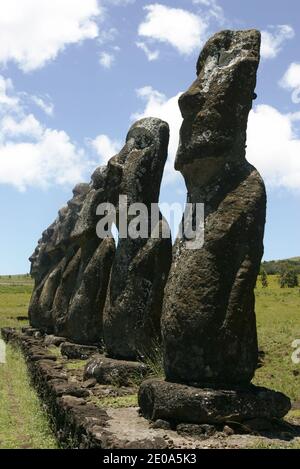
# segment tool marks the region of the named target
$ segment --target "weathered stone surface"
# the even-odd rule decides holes
[[[158,203],[161,180],[166,159],[169,136],[169,129],[166,123],[158,119],[149,118],[136,122],[129,131],[124,148],[108,162],[108,173],[114,176],[119,185],[119,193],[127,197],[127,204],[142,203],[147,207],[148,212],[142,220],[147,220],[149,227],[144,238],[134,239],[130,236],[119,239],[117,250],[112,269],[108,296],[104,314],[104,338],[109,356],[122,359],[135,359],[145,353],[149,353],[155,341],[159,340],[160,334],[160,322],[163,292],[171,261],[171,237],[163,238],[161,234],[151,238],[150,219],[150,206]],[[162,230],[164,222],[158,210],[157,223],[153,230],[157,229]],[[129,215],[127,227],[137,215]],[[118,211],[122,212],[123,208],[119,204]]]
[[[257,341],[254,305],[254,290],[263,252],[263,239],[265,220],[266,198],[264,184],[256,169],[245,160],[246,133],[248,114],[251,108],[256,82],[256,73],[259,62],[260,34],[255,30],[245,31],[224,31],[213,36],[204,47],[197,64],[197,78],[188,91],[180,97],[179,104],[184,119],[180,133],[180,141],[175,166],[184,176],[188,193],[188,202],[205,204],[205,244],[199,249],[190,249],[190,241],[185,238],[176,240],[173,253],[173,262],[166,287],[162,318],[165,372],[168,380],[204,386],[247,384],[252,379],[257,363]]]
[[[99,348],[95,346],[90,346],[72,343],[66,342],[64,342],[61,346],[61,354],[66,357],[70,359],[79,359],[83,360],[87,359],[93,355],[99,353]]]
[[[204,424],[184,424],[182,423],[176,426],[176,431],[180,434],[186,436],[205,438],[214,435],[217,431],[215,426],[214,425]]]
[[[86,389],[88,389],[92,388],[97,384],[97,380],[93,378],[90,378],[86,380],[82,383],[82,387]]]
[[[223,433],[227,436],[235,435],[233,434],[235,433],[234,429],[227,425],[225,425],[223,429]]]
[[[102,179],[98,178],[96,191],[92,180],[91,184],[78,184],[73,190],[73,197],[64,208],[60,210],[57,220],[45,231],[34,254],[30,259],[32,263],[31,273],[36,282],[29,309],[29,315],[31,324],[44,330],[63,336],[80,343],[88,344],[100,342],[103,336],[102,329],[102,314],[104,306],[111,267],[115,251],[115,246],[113,238],[99,239],[96,233],[96,225],[97,221],[96,208],[101,201],[106,200],[105,189],[107,171],[105,167],[97,169],[97,174],[102,173]]]
[[[109,384],[121,386],[129,386],[142,380],[148,372],[147,368],[143,363],[131,361],[117,360],[101,356],[94,356],[87,364],[84,371],[84,379],[86,380],[91,378],[95,378],[99,384]]]
[[[32,326],[46,331],[50,333],[54,331],[53,308],[53,304],[56,292],[60,282],[62,274],[70,259],[78,249],[78,246],[71,246],[70,240],[70,236],[75,224],[84,200],[89,190],[89,184],[78,184],[73,190],[73,198],[69,201],[67,206],[62,208],[59,212],[57,218],[52,225],[44,231],[41,239],[39,240],[38,245],[30,259],[31,263],[31,274],[35,281],[35,285],[29,307],[29,318]]]
[[[37,332],[39,332],[39,329],[34,328],[29,326],[30,327],[26,326],[21,328],[22,332],[24,332],[26,335],[34,337]]]
[[[244,422],[244,426],[246,427],[246,430],[257,431],[272,431],[274,426],[273,425],[271,420],[270,419],[262,418],[256,418],[254,419],[248,420]]]
[[[93,173],[91,184],[78,184],[73,191],[73,197],[64,208],[60,209],[58,218],[44,233],[34,254],[30,259],[32,264],[31,272],[36,282],[30,305],[29,314],[31,325],[50,333],[65,337],[77,343],[92,344],[101,342],[103,335],[102,327],[104,306],[111,268],[115,252],[115,244],[112,238],[99,239],[96,233],[97,217],[96,211],[98,204],[109,202],[118,206],[118,195],[122,194],[128,196],[128,204],[143,201],[150,210],[151,203],[157,203],[162,174],[167,154],[168,138],[168,125],[157,119],[150,118],[140,121],[133,125],[128,134],[126,145],[119,154],[111,159],[107,167],[100,167]],[[109,351],[113,356],[133,358],[140,352],[149,349],[149,344],[160,335],[160,319],[163,290],[171,261],[171,240],[162,238],[150,239],[150,230],[143,239],[131,240],[120,240],[117,259],[111,281],[106,326],[106,333]],[[123,342],[122,346],[118,343],[119,323],[125,332],[119,342]],[[157,218],[157,227],[161,228],[163,221],[161,215]]]
[[[65,395],[81,398],[88,397],[90,394],[88,390],[86,389],[73,384],[62,382],[60,383],[56,383],[53,387],[53,389],[58,397]]]
[[[113,239],[109,238],[101,240],[95,237],[82,246],[70,262],[67,267],[62,276],[61,282],[55,296],[53,307],[53,313],[55,320],[55,331],[78,343],[89,344],[101,342],[103,336],[102,327],[102,319],[110,273],[115,251],[115,244]]]
[[[160,419],[178,423],[207,424],[216,424],[229,422],[242,422],[258,418],[262,419],[281,418],[290,410],[291,406],[290,400],[282,393],[251,385],[245,388],[229,389],[203,389],[176,383],[171,383],[157,379],[150,379],[143,382],[139,391],[139,402],[143,416],[154,421]]]
[[[53,335],[46,335],[44,339],[44,344],[46,347],[53,346],[59,346],[66,341],[66,338],[62,337],[55,336]]]
[[[150,428],[170,430],[171,428],[170,422],[169,422],[165,420],[158,419],[150,424]]]

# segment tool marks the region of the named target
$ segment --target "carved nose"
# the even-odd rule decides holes
[[[202,97],[201,99],[201,94],[199,90],[191,90],[193,89],[189,90],[185,93],[179,98],[179,105],[183,118],[190,117],[188,116],[194,115],[199,112],[199,109],[201,105]]]

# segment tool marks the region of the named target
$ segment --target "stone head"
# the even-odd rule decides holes
[[[215,34],[205,45],[199,57],[197,64],[197,78],[187,91],[179,98],[179,106],[184,120],[180,132],[180,142],[176,158],[175,168],[181,171],[184,165],[208,158],[219,159],[230,161],[238,159],[243,160],[245,156],[246,131],[248,116],[255,95],[256,75],[260,57],[260,34],[258,30],[236,31],[226,31]]]
[[[90,185],[85,183],[80,183],[75,186],[73,190],[73,197],[67,202],[67,206],[63,207],[59,212],[58,221],[59,219],[56,231],[55,247],[67,247],[71,242],[71,234],[73,230],[78,219],[79,214],[86,198],[91,189]]]
[[[137,200],[147,203],[148,201],[155,202],[158,195],[162,176],[167,156],[168,143],[169,139],[169,127],[167,123],[157,118],[150,117],[142,119],[134,123],[129,130],[126,139],[126,143],[119,154],[109,160],[108,165],[109,180],[115,180],[114,185],[119,187],[119,194],[127,194],[129,203],[133,202]]]

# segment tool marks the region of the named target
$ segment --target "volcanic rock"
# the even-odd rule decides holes
[[[205,237],[203,245],[193,247],[193,240],[183,236],[178,238],[174,247],[172,268],[166,285],[162,319],[162,329],[166,378],[171,381],[206,386],[248,384],[254,375],[258,356],[256,326],[254,307],[254,290],[262,256],[266,205],[266,197],[264,184],[258,172],[245,158],[247,120],[252,104],[260,55],[260,33],[255,30],[245,31],[224,31],[217,34],[208,41],[200,55],[197,65],[197,78],[186,93],[179,98],[179,105],[184,119],[180,133],[180,142],[176,158],[175,166],[184,176],[188,194],[187,201],[193,204],[204,204]],[[193,211],[191,223],[196,226],[197,222]]]
[[[162,217],[157,207],[162,176],[167,154],[169,135],[169,129],[167,124],[159,119],[147,118],[136,122],[129,131],[124,148],[108,162],[108,173],[115,178],[119,185],[119,194],[126,198],[126,206],[118,205],[119,221],[117,226],[120,231],[120,215],[132,204],[143,203],[147,213],[141,214],[140,225],[147,222],[147,229],[143,236],[133,237],[130,233],[130,224],[134,222],[136,215],[128,214],[127,226],[128,236],[124,237],[120,236],[112,269],[108,296],[104,314],[104,339],[108,354],[112,358],[132,360],[150,353],[154,346],[160,339],[160,321],[164,287],[166,282],[171,262],[172,251],[170,234],[166,222]],[[155,226],[151,226],[151,210],[154,205],[157,209],[158,216]],[[163,230],[166,230],[166,237],[163,236]]]

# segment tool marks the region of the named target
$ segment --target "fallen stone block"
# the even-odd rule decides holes
[[[48,347],[51,346],[60,346],[62,343],[66,342],[67,339],[63,337],[59,337],[54,335],[46,335],[44,339],[44,345]]]
[[[66,357],[70,359],[76,359],[83,360],[87,359],[93,355],[99,353],[99,348],[95,346],[90,346],[72,343],[68,342],[64,342],[61,346],[61,354]]]
[[[129,386],[142,380],[147,375],[147,367],[143,363],[132,361],[117,360],[101,356],[96,356],[86,365],[84,372],[84,379],[95,378],[99,384],[111,384],[121,386]]]
[[[215,389],[203,389],[181,384],[173,383],[158,379],[150,379],[143,382],[139,391],[139,404],[143,416],[153,421],[160,419],[178,423],[212,424],[241,422],[240,423],[254,419],[280,419],[285,416],[291,407],[290,399],[281,393],[261,387],[257,387],[253,385],[243,388],[219,390]]]

